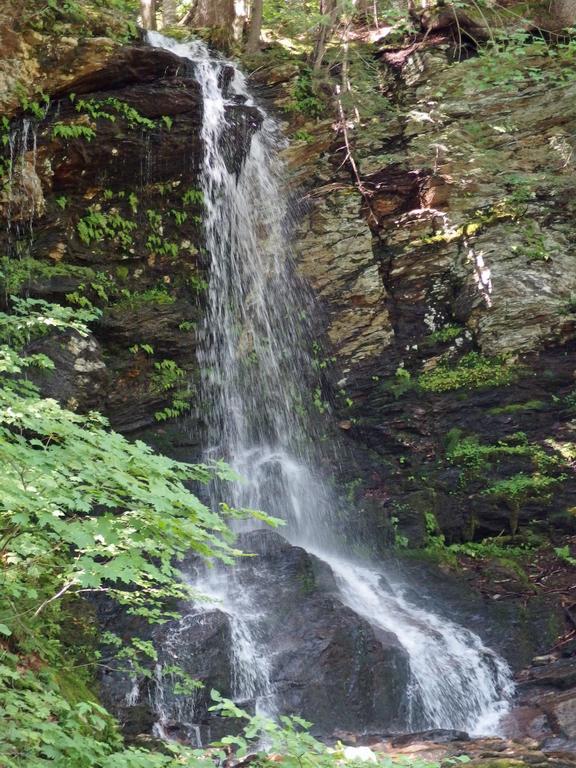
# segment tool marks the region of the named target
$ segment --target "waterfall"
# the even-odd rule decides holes
[[[151,32],[147,40],[192,62],[204,105],[202,132],[204,151],[202,183],[205,210],[204,225],[210,268],[206,315],[201,333],[202,405],[208,436],[207,457],[223,458],[246,480],[212,489],[214,504],[223,499],[232,506],[261,509],[287,522],[282,534],[331,565],[342,602],[377,628],[394,633],[409,656],[410,670],[406,729],[459,728],[475,733],[495,733],[513,690],[509,666],[470,631],[410,603],[401,585],[386,577],[385,564],[376,568],[354,562],[336,546],[330,523],[333,496],[319,468],[321,445],[313,417],[307,408],[312,379],[310,318],[315,306],[296,275],[285,227],[290,217],[282,191],[281,138],[277,125],[253,100],[242,73],[230,62],[212,55],[202,42],[178,43]],[[252,593],[236,584],[232,569],[195,582],[230,619],[234,644],[235,694],[239,699],[254,696],[261,711],[275,714],[274,690],[269,677],[270,661],[260,630],[264,617]],[[227,123],[227,112],[239,104],[255,109],[251,138],[245,140],[246,154],[240,165],[234,160]]]
[[[33,227],[35,217],[43,211],[43,200],[41,184],[37,172],[37,140],[38,120],[23,118],[12,123],[7,134],[7,141],[9,152],[5,173],[5,189],[0,191],[0,209],[4,209],[6,221],[7,249],[6,256],[19,259],[29,256],[33,245],[34,231]],[[40,201],[40,210],[37,209]]]

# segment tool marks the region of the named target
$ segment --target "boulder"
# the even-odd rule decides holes
[[[152,635],[160,665],[153,681],[142,684],[156,711],[156,718],[169,735],[193,742],[200,736],[203,742],[241,725],[223,722],[208,711],[211,689],[218,689],[224,696],[236,698],[245,709],[298,715],[312,721],[314,734],[326,737],[336,729],[395,729],[405,714],[409,669],[407,656],[393,634],[377,630],[338,599],[332,570],[318,558],[289,543],[273,531],[264,530],[239,536],[239,544],[254,557],[241,558],[234,566],[201,578],[197,588],[211,595],[211,604],[180,607],[182,618],[156,629]],[[130,721],[130,685],[126,681],[120,693],[116,676],[103,679],[104,690],[113,685],[107,700],[131,733],[135,727]],[[160,673],[165,665],[179,665],[186,674],[202,683],[203,687],[191,695],[173,694],[171,676]],[[141,693],[132,700],[139,723],[143,698]],[[200,564],[191,559],[184,567],[197,573]]]

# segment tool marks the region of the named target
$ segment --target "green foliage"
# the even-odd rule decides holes
[[[187,284],[190,289],[196,293],[202,293],[207,290],[208,286],[208,282],[204,278],[197,274],[192,273],[188,276],[187,280]]]
[[[480,444],[476,436],[471,436],[458,441],[450,447],[446,455],[450,462],[475,471],[483,471],[503,457],[527,457],[538,470],[546,470],[559,465],[559,458],[548,453],[538,444],[528,442],[527,435],[521,431],[510,435],[494,444]]]
[[[53,125],[51,133],[53,138],[62,138],[66,140],[79,139],[77,138],[85,139],[88,141],[95,137],[96,133],[93,129],[86,125],[74,124],[67,124],[59,122]]]
[[[393,543],[395,548],[401,550],[407,549],[409,545],[409,538],[399,532],[399,518],[394,514],[390,519],[392,529],[393,537]]]
[[[4,256],[0,261],[0,288],[8,295],[21,293],[32,281],[47,282],[56,278],[73,278],[79,281],[76,291],[71,296],[78,299],[75,304],[86,303],[79,298],[87,291],[106,302],[115,287],[114,282],[110,276],[103,272],[97,271],[89,267],[43,261],[28,257],[20,259],[10,259]]]
[[[164,283],[160,283],[155,286],[142,291],[131,291],[127,289],[121,289],[118,300],[115,305],[118,309],[136,309],[151,305],[172,305],[177,299],[168,292],[168,286]]]
[[[436,516],[433,512],[429,511],[424,513],[424,517],[426,533],[426,550],[430,552],[436,553],[440,551],[443,553],[444,559],[449,560],[454,562],[454,556],[450,548],[446,546],[446,541],[437,520]]]
[[[537,500],[548,501],[552,490],[556,485],[567,479],[566,474],[554,477],[538,472],[529,474],[521,472],[511,477],[498,481],[484,490],[484,494],[503,501],[510,510],[510,529],[513,536],[517,533],[521,508],[530,500]]]
[[[179,417],[190,409],[193,392],[191,390],[185,389],[181,389],[176,391],[169,405],[163,409],[154,413],[155,420],[161,422],[170,419],[174,419]]]
[[[441,244],[461,241],[476,235],[486,227],[494,224],[503,220],[511,220],[515,221],[525,215],[525,206],[519,204],[517,199],[512,195],[501,198],[495,203],[475,211],[472,218],[460,226],[444,228],[432,235],[423,236],[413,241],[413,245]]]
[[[475,352],[470,352],[458,360],[455,366],[443,361],[437,367],[420,375],[418,379],[419,386],[426,391],[438,393],[461,389],[476,389],[503,386],[510,384],[518,377],[519,371],[503,358],[499,357],[490,358]]]
[[[497,559],[509,563],[516,560],[528,557],[541,545],[538,540],[528,540],[520,544],[511,544],[508,537],[499,536],[501,537],[486,538],[477,542],[467,542],[449,545],[448,548],[451,553],[458,555],[463,555],[475,559]]]
[[[531,555],[541,545],[541,541],[536,537],[528,535],[522,543],[516,543],[515,539],[503,536],[482,539],[481,541],[471,541],[460,543],[447,544],[436,517],[433,512],[426,512],[424,517],[427,537],[425,551],[454,568],[458,565],[458,557],[463,556],[482,560],[497,559],[512,565],[521,575],[525,574],[516,562]]]
[[[173,258],[177,258],[179,251],[179,246],[175,243],[169,242],[163,238],[163,224],[161,214],[154,210],[148,209],[146,213],[151,232],[146,241],[146,246],[154,256],[167,256]],[[181,213],[178,217],[186,219],[187,213]]]
[[[318,11],[319,7],[317,0],[302,0],[298,2],[286,2],[282,0],[264,0],[263,15],[264,25],[273,28],[277,34],[289,36],[295,38],[307,33],[322,21],[322,16]]]
[[[18,612],[5,605],[2,622],[10,626],[12,613],[21,616],[23,600],[30,600],[31,619],[62,591],[80,594],[84,589],[106,591],[137,608],[140,602],[158,603],[169,594],[180,595],[186,590],[177,582],[173,559],[193,547],[203,555],[231,560],[230,535],[224,523],[184,489],[183,481],[190,478],[206,483],[215,474],[224,478],[229,476],[223,466],[199,467],[181,464],[156,455],[141,442],[131,443],[108,429],[104,418],[94,413],[83,416],[67,411],[54,401],[40,398],[27,391],[25,398],[17,387],[5,385],[0,395],[0,457],[6,468],[1,479],[0,514],[3,529],[10,531],[9,549],[3,553],[11,564],[10,570],[2,574],[3,599],[18,605]],[[19,303],[19,315],[0,315],[0,333],[13,343],[53,328],[73,328],[80,333],[87,333],[78,317],[89,318],[94,315],[30,301]],[[162,366],[161,384],[180,375],[173,367]],[[41,573],[35,564],[39,557],[42,562]]]
[[[17,85],[16,90],[19,97],[21,107],[23,111],[38,120],[42,120],[45,118],[50,100],[49,96],[41,90],[37,93],[37,99],[32,98],[30,94],[26,93],[20,85]]]
[[[261,715],[252,716],[229,700],[225,699],[215,690],[211,694],[215,703],[211,710],[222,716],[247,721],[242,734],[235,736],[228,736],[215,743],[214,747],[233,748],[237,757],[241,758],[254,754],[256,764],[263,768],[274,765],[275,755],[282,755],[282,765],[288,768],[335,768],[340,765],[358,765],[359,761],[346,755],[344,745],[339,742],[332,748],[314,738],[309,732],[311,723],[298,716],[282,716],[275,722]],[[440,768],[438,764],[429,763],[411,756],[402,756],[392,757],[374,754],[376,768],[395,768],[395,766],[411,766],[411,768]],[[442,761],[444,765],[469,762],[467,755]]]
[[[396,370],[394,378],[386,380],[381,384],[382,388],[392,393],[395,399],[398,399],[415,388],[417,384],[413,379],[411,373],[401,365]]]
[[[312,346],[312,366],[316,371],[325,370],[336,362],[336,356],[326,357],[323,356],[323,350],[319,342],[313,341]]]
[[[530,498],[539,499],[547,497],[552,487],[566,479],[566,476],[552,477],[543,474],[537,473],[530,475],[523,473],[518,473],[512,477],[501,480],[488,487],[483,493],[502,499],[506,502],[515,507],[519,506]]]
[[[156,123],[140,114],[137,110],[126,103],[115,97],[109,97],[101,100],[91,99],[87,100],[83,99],[76,99],[72,95],[71,98],[75,103],[75,111],[87,114],[94,120],[103,119],[115,122],[117,117],[119,117],[126,121],[131,129],[141,127],[148,130],[152,130],[156,127]],[[113,110],[111,113],[109,109]]]
[[[134,16],[136,8],[134,0],[47,0],[40,2],[25,2],[23,7],[28,9],[28,15],[24,14],[24,19],[31,28],[55,35],[70,34],[73,28],[77,35],[81,33],[88,37],[91,33],[102,34],[102,21],[107,18],[106,14],[114,13],[115,23],[106,29],[107,35],[125,41],[136,34],[135,24],[131,21],[130,16]],[[89,22],[97,16],[99,23],[95,30],[91,29]]]
[[[126,219],[114,208],[107,212],[103,212],[98,205],[91,205],[88,209],[88,213],[77,222],[77,229],[80,239],[87,245],[101,241],[107,238],[113,240],[124,249],[128,250],[133,244],[132,232],[137,228],[137,223]]]
[[[324,414],[328,412],[330,407],[328,402],[324,399],[322,391],[320,387],[316,387],[313,392],[312,399],[313,404],[315,408],[320,414]]]
[[[526,465],[526,470],[509,478],[502,479],[485,488],[481,493],[504,500],[516,515],[521,505],[529,498],[541,498],[546,495],[544,491],[565,479],[559,472],[566,463],[565,459],[559,454],[547,451],[539,444],[529,442],[525,434],[519,431],[493,444],[480,444],[476,435],[462,439],[458,436],[451,440],[446,455],[449,462],[461,467],[460,486],[467,487],[470,483],[481,481],[514,460],[523,459]],[[530,475],[526,472],[531,469]]]
[[[188,205],[201,205],[204,201],[204,197],[202,191],[194,188],[190,188],[183,194],[182,199],[183,204]]]
[[[547,501],[552,488],[566,480],[567,476],[560,471],[567,466],[568,460],[554,445],[546,450],[539,444],[529,442],[525,433],[519,432],[510,435],[494,444],[481,444],[476,436],[470,436],[462,439],[459,432],[448,434],[447,449],[447,457],[448,461],[461,467],[460,483],[464,488],[472,482],[484,481],[484,478],[505,467],[511,461],[524,460],[525,469],[509,477],[502,478],[483,488],[482,494],[504,502],[510,510],[510,525],[513,536],[517,532],[519,514],[522,506],[530,499],[537,499]]]
[[[291,100],[287,108],[290,111],[300,113],[311,118],[321,118],[326,112],[326,106],[322,100],[316,94],[314,88],[314,83],[311,70],[308,68],[303,68],[300,73],[294,80],[291,86]]]
[[[307,143],[311,143],[314,139],[311,133],[306,130],[302,129],[294,132],[292,136],[293,141],[299,141]]]
[[[567,544],[565,545],[554,549],[555,554],[564,562],[572,566],[576,566],[576,557],[572,556],[569,545]]]
[[[180,226],[185,223],[188,217],[188,213],[184,211],[179,211],[171,209],[170,213],[175,220],[177,225]]]
[[[152,380],[153,388],[159,391],[165,391],[174,388],[185,376],[185,371],[178,366],[175,361],[168,358],[154,364],[154,374]]]
[[[465,330],[462,326],[453,324],[451,324],[437,330],[428,335],[427,339],[433,343],[449,343],[462,336]]]
[[[573,388],[563,399],[563,401],[568,410],[568,411],[572,412],[576,411],[576,388]]]
[[[333,49],[329,50],[326,57],[326,63],[329,68],[332,62],[336,67],[342,66],[342,61],[346,59],[346,86],[340,90],[340,99],[346,116],[353,116],[363,121],[376,120],[379,125],[386,114],[391,112],[392,106],[385,92],[386,88],[386,82],[380,64],[374,60],[373,52],[370,46],[356,43],[352,45],[347,45],[345,50],[340,46],[335,45]],[[366,132],[370,129],[363,127]]]
[[[5,116],[0,117],[0,145],[3,147],[7,147],[10,140],[10,120]],[[12,166],[12,160],[8,157],[0,157],[0,181],[5,177],[9,176]]]
[[[99,317],[95,310],[77,310],[37,300],[14,298],[12,314],[0,313],[0,511],[0,717],[2,721],[0,763],[7,768],[65,765],[69,768],[126,768],[206,764],[206,757],[168,744],[163,755],[125,748],[110,717],[85,688],[90,665],[98,662],[98,651],[84,652],[78,644],[68,647],[65,626],[73,620],[77,625],[86,594],[103,592],[132,612],[154,621],[171,615],[166,600],[185,597],[189,591],[179,578],[175,563],[191,549],[206,558],[231,562],[237,553],[225,520],[202,504],[185,486],[191,481],[205,483],[216,477],[225,480],[233,477],[223,464],[189,465],[158,455],[140,441],[131,442],[109,429],[106,419],[94,412],[82,415],[71,412],[52,399],[43,398],[24,376],[30,366],[53,367],[44,355],[26,355],[25,348],[34,338],[69,330],[86,337],[88,323]],[[135,639],[131,647],[120,650],[119,658],[134,661],[154,653],[148,644]],[[180,375],[173,365],[161,365],[161,383]],[[241,514],[226,507],[226,515]]]
[[[78,698],[78,691],[82,691],[82,681],[69,674],[72,691],[62,684],[62,677],[47,665],[40,666],[37,658],[24,656],[4,650],[0,665],[0,716],[2,720],[2,737],[0,741],[0,762],[3,768],[41,768],[50,766],[66,768],[179,768],[213,768],[214,764],[207,754],[201,754],[174,744],[165,744],[162,754],[132,747],[126,748],[110,715],[89,694]]]
[[[140,351],[150,356],[154,354],[154,349],[151,345],[147,344],[135,344],[128,349],[133,354],[138,354]]]
[[[511,34],[505,32],[494,34],[486,47],[479,49],[479,57],[467,61],[459,64],[466,72],[465,84],[477,91],[497,87],[505,91],[515,92],[534,84],[557,85],[573,81],[576,77],[574,66],[576,59],[576,39],[568,38],[552,44],[542,38],[536,38],[526,31],[516,31]]]

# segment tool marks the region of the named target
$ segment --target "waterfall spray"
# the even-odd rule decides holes
[[[475,634],[410,603],[401,584],[383,578],[383,571],[353,562],[335,541],[330,521],[334,498],[317,465],[317,435],[304,407],[312,370],[310,329],[306,318],[314,307],[297,277],[284,228],[288,213],[282,189],[281,140],[276,123],[261,109],[240,168],[234,165],[226,140],[226,108],[239,102],[255,107],[243,74],[231,63],[213,56],[202,42],[178,43],[151,32],[148,41],[191,61],[202,93],[204,159],[201,182],[205,209],[204,226],[210,269],[206,316],[201,333],[201,354],[203,410],[208,425],[208,457],[224,458],[246,481],[213,489],[214,502],[223,498],[234,506],[261,509],[286,521],[285,536],[331,565],[342,601],[375,627],[394,633],[409,656],[411,673],[405,729],[460,728],[476,733],[497,731],[499,717],[505,712],[513,689],[508,665],[482,643]],[[275,714],[274,693],[270,680],[270,661],[259,630],[263,617],[250,592],[238,588],[229,569],[199,584],[229,617],[233,630],[236,697],[254,696],[262,711]]]

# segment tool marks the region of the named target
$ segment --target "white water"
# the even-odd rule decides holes
[[[194,580],[194,588],[207,598],[203,606],[204,610],[217,609],[227,614],[230,622],[233,653],[232,695],[235,701],[242,703],[256,700],[256,713],[274,718],[277,712],[273,689],[270,679],[270,660],[262,643],[260,626],[265,620],[265,615],[256,609],[250,592],[234,578],[234,574],[212,569],[205,577]]]
[[[287,521],[285,536],[327,561],[336,575],[342,601],[378,628],[393,632],[409,655],[411,672],[407,730],[444,727],[463,729],[475,733],[494,733],[512,695],[511,673],[507,665],[472,632],[408,602],[401,585],[391,584],[380,572],[355,564],[336,551],[329,519],[334,500],[317,467],[321,445],[306,403],[310,398],[312,361],[306,350],[311,340],[307,316],[314,306],[294,274],[291,252],[283,229],[288,211],[281,189],[280,141],[276,124],[254,105],[242,73],[228,62],[213,57],[202,42],[177,43],[150,32],[149,42],[191,61],[203,96],[204,112],[202,131],[204,154],[202,189],[204,195],[206,248],[210,257],[210,277],[199,361],[203,371],[203,407],[209,442],[208,457],[225,458],[247,482],[212,489],[214,503],[222,499],[235,506],[262,509]],[[230,618],[234,640],[234,695],[239,699],[257,698],[259,710],[274,714],[276,707],[270,677],[271,662],[259,629],[265,620],[252,596],[237,585],[230,569],[194,586],[205,592]],[[252,108],[249,126],[231,131],[234,109],[240,103]],[[240,142],[248,148],[239,167],[236,149]],[[225,74],[233,74],[227,88]]]
[[[343,601],[375,626],[394,633],[402,645],[409,653],[412,682],[408,697],[409,713],[408,729],[416,731],[431,728],[458,728],[475,735],[497,733],[500,718],[507,710],[507,703],[514,691],[507,664],[483,644],[479,637],[449,620],[415,606],[404,595],[405,589],[376,571],[340,558],[321,553],[322,557],[330,564],[339,585]]]
[[[7,255],[14,258],[22,258],[29,255],[33,244],[34,230],[34,220],[38,212],[36,206],[39,181],[36,175],[37,149],[37,122],[27,118],[22,118],[11,126],[8,136],[9,155],[8,160],[8,173],[4,198],[0,203],[5,201],[5,210],[7,241]]]

